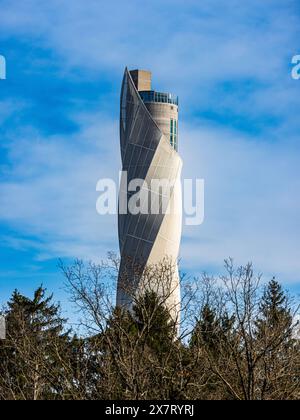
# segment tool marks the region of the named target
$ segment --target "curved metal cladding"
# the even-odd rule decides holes
[[[168,305],[174,307],[180,305],[180,293],[177,263],[181,233],[181,195],[180,180],[182,165],[181,159],[159,127],[140,96],[130,74],[126,68],[123,80],[121,96],[120,138],[123,173],[120,190],[120,201],[128,203],[130,199],[137,191],[129,193],[127,187],[133,179],[144,179],[146,195],[151,196],[151,200],[157,200],[161,203],[163,193],[160,187],[153,185],[152,180],[168,180],[171,187],[167,205],[168,211],[155,214],[150,211],[133,214],[127,211],[124,215],[119,206],[119,242],[121,257],[117,297],[117,305],[131,308],[132,302],[132,292],[138,291],[141,275],[146,266],[158,264],[165,258],[174,262],[175,268],[172,273],[172,295],[168,300]],[[135,273],[136,267],[139,267],[139,274]],[[130,285],[130,294],[127,290]]]

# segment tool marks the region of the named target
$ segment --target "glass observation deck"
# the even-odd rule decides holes
[[[168,93],[164,93],[153,91],[139,91],[140,96],[144,103],[148,102],[152,102],[165,103],[172,104],[178,106],[179,100],[178,101],[178,96]]]

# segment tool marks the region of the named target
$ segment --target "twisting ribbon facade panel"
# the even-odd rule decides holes
[[[118,285],[117,304],[130,308],[132,304],[132,292],[138,291],[140,279],[147,266],[160,264],[164,260],[170,262],[174,265],[171,276],[172,290],[172,295],[168,300],[168,305],[177,306],[180,302],[180,290],[177,263],[181,234],[181,209],[182,205],[180,181],[182,165],[182,161],[177,151],[178,141],[178,118],[170,118],[178,113],[177,103],[173,103],[171,96],[158,96],[156,92],[150,91],[143,91],[139,92],[130,72],[126,69],[123,80],[121,96],[120,137],[122,164],[122,177],[120,189],[119,218],[119,241],[121,260]],[[139,195],[141,211],[137,212],[128,208],[128,203],[136,197],[137,192],[127,188],[138,179],[143,182]],[[162,187],[163,184],[168,184],[168,195]],[[134,267],[138,267],[138,276]]]

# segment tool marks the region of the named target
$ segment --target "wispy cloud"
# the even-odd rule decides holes
[[[186,266],[195,270],[205,267],[220,267],[224,257],[233,256],[240,264],[252,260],[259,269],[269,275],[278,275],[288,282],[298,282],[300,266],[298,251],[300,244],[300,226],[299,222],[300,204],[298,193],[300,189],[299,172],[300,159],[297,145],[286,141],[284,149],[281,144],[270,144],[259,139],[251,139],[236,132],[200,126],[182,130],[182,134],[187,143],[182,151],[185,164],[185,176],[190,177],[194,176],[203,177],[206,183],[205,223],[197,228],[185,227],[182,254],[183,261]]]
[[[290,78],[290,59],[297,51],[300,32],[298,2],[294,0],[237,1],[211,0],[182,2],[178,0],[152,1],[141,4],[139,0],[106,2],[75,0],[71,2],[26,0],[1,0],[0,30],[1,52],[10,56],[17,70],[8,59],[8,77],[0,104],[0,123],[4,128],[1,141],[0,221],[14,230],[13,236],[2,235],[2,242],[15,249],[31,249],[34,257],[43,260],[65,256],[97,259],[110,249],[117,248],[117,229],[115,217],[102,218],[96,214],[96,182],[101,177],[117,177],[120,165],[117,121],[119,87],[124,66],[149,68],[153,71],[156,88],[179,93],[181,117],[180,151],[184,159],[184,175],[188,177],[204,177],[206,181],[206,217],[204,225],[192,231],[184,229],[182,260],[184,267],[198,271],[207,267],[217,267],[224,257],[231,255],[242,263],[252,259],[267,274],[279,273],[286,281],[298,282],[299,263],[297,256],[300,235],[299,206],[299,84]]]
[[[10,143],[8,157],[10,169],[6,171],[6,177],[0,184],[0,194],[2,198],[0,210],[0,219],[7,223],[23,235],[29,235],[36,238],[36,242],[13,239],[10,243],[12,246],[29,245],[34,248],[39,258],[72,257],[77,257],[98,259],[114,245],[117,234],[115,217],[100,218],[96,212],[96,185],[99,178],[110,177],[118,180],[119,161],[118,157],[117,126],[113,121],[108,121],[100,113],[92,117],[78,116],[78,120],[83,119],[84,123],[81,131],[77,135],[66,138],[58,137],[43,138],[36,135],[28,138],[16,139]]]

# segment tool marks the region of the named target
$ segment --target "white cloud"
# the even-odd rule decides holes
[[[291,68],[291,57],[297,52],[299,35],[297,0],[269,0],[248,2],[217,0],[191,1],[183,5],[181,1],[167,0],[163,2],[156,0],[141,5],[139,0],[103,2],[91,0],[88,5],[82,0],[67,2],[56,0],[42,3],[36,0],[26,0],[21,3],[16,0],[3,0],[0,19],[2,39],[12,34],[28,38],[38,47],[49,48],[55,52],[56,66],[60,63],[62,75],[75,68],[87,72],[85,77],[105,75],[115,83],[116,76],[120,78],[124,67],[149,67],[153,72],[156,86],[178,93],[186,114],[196,109],[199,113],[208,109],[221,112],[228,111],[239,117],[255,119],[264,116],[278,116],[279,112],[289,119],[296,118],[292,109],[299,107],[299,98],[292,94],[296,87],[290,76]],[[227,89],[223,87],[223,82],[251,82],[250,88],[245,93],[244,86]]]
[[[211,0],[182,2],[178,0],[152,1],[141,4],[140,0],[107,2],[75,0],[71,2],[26,0],[3,0],[0,19],[2,40],[13,35],[29,39],[34,46],[48,48],[55,52],[55,59],[60,61],[62,74],[67,78],[73,69],[80,69],[84,78],[106,76],[115,85],[125,65],[152,69],[156,87],[176,92],[180,95],[181,107],[186,122],[180,133],[180,148],[185,164],[185,175],[189,177],[204,177],[206,181],[206,221],[199,229],[185,229],[182,253],[184,266],[196,269],[217,265],[229,254],[242,263],[252,259],[263,272],[281,274],[286,281],[298,281],[299,264],[299,151],[298,140],[300,99],[298,93],[299,84],[291,79],[289,64],[298,47],[299,31],[296,1],[269,0],[248,2]],[[117,231],[116,217],[100,218],[95,211],[96,195],[95,186],[99,177],[117,177],[119,166],[118,129],[113,117],[88,114],[74,117],[81,125],[81,132],[75,136],[42,138],[36,130],[19,130],[18,138],[8,146],[11,167],[0,184],[1,205],[0,219],[12,226],[21,234],[36,236],[36,251],[39,257],[74,256],[96,258],[116,244]],[[224,117],[210,124],[200,115],[208,110]],[[242,134],[233,128],[246,119],[246,126]],[[35,246],[22,242],[16,238],[15,246]]]
[[[110,216],[100,217],[96,212],[96,201],[97,197],[96,186],[98,179],[102,177],[111,177],[118,180],[119,161],[119,148],[117,140],[117,127],[114,121],[109,121],[99,113],[86,119],[81,132],[77,136],[66,138],[59,137],[49,138],[31,137],[22,140],[18,139],[9,145],[11,169],[7,171],[5,179],[0,182],[0,194],[1,198],[0,217],[1,221],[7,223],[23,235],[28,235],[36,238],[35,245],[31,239],[30,244],[26,241],[14,238],[10,244],[16,247],[28,244],[31,248],[35,248],[39,258],[64,257],[79,257],[97,259],[114,246],[117,235],[116,219]]]
[[[276,145],[271,149],[266,142],[241,137],[239,133],[201,126],[181,128],[181,149],[184,161],[184,176],[204,178],[206,183],[206,216],[204,224],[196,228],[184,227],[183,244],[181,253],[183,266],[191,270],[199,270],[209,267],[219,267],[225,257],[233,256],[240,264],[252,260],[260,270],[270,275],[278,274],[286,281],[298,281],[300,266],[298,255],[300,233],[299,220],[300,201],[298,196],[299,186],[299,155],[295,153],[293,144],[286,143],[286,151]],[[97,260],[105,255],[108,250],[117,250],[117,216],[102,217],[96,214],[95,206],[97,197],[95,189],[97,180],[101,177],[112,177],[117,180],[119,167],[118,131],[116,123],[98,115],[83,118],[82,131],[75,138],[53,138],[18,142],[19,153],[12,152],[11,178],[0,184],[0,192],[3,202],[0,208],[0,218],[22,234],[36,239],[6,238],[10,246],[17,248],[26,247],[34,250],[38,259],[69,257],[79,257]],[[10,149],[15,150],[13,143]]]
[[[298,193],[300,189],[299,170],[300,160],[297,144],[286,142],[284,149],[278,144],[271,145],[261,139],[251,139],[243,137],[238,133],[199,126],[182,130],[181,135],[182,152],[185,164],[183,173],[187,177],[195,176],[206,179],[205,208],[206,216],[204,224],[196,228],[185,227],[182,251],[183,265],[195,269],[211,266],[219,267],[225,257],[232,256],[241,264],[251,261],[262,271],[271,275],[280,275],[284,281],[299,282],[300,262],[298,256],[300,241],[300,201]]]

